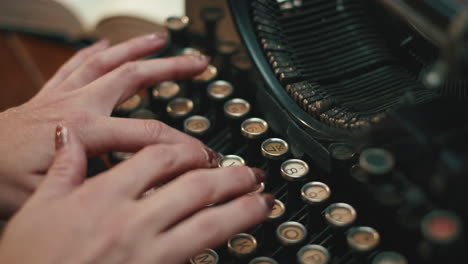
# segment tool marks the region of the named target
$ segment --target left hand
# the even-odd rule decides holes
[[[162,143],[189,143],[203,145],[199,141],[172,128],[156,120],[142,120],[115,118],[109,117],[112,110],[142,88],[167,80],[189,78],[203,71],[209,62],[206,56],[183,56],[163,59],[135,60],[139,58],[160,50],[166,42],[166,35],[151,34],[140,37],[109,48],[108,42],[103,41],[80,51],[65,64],[58,71],[45,85],[39,93],[27,103],[0,113],[0,148],[3,154],[0,158],[0,218],[9,216],[17,210],[31,194],[42,180],[54,157],[54,142],[52,137],[56,124],[61,123],[74,130],[84,145],[88,157],[111,151],[121,151],[134,152],[149,144]]]

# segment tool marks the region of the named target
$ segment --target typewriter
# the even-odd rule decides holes
[[[227,10],[206,6],[197,18],[171,17],[166,22],[172,42],[160,56],[207,53],[213,57],[212,63],[205,72],[191,80],[162,83],[148,89],[147,95],[136,95],[115,110],[114,115],[132,118],[159,119],[204,141],[207,145],[224,154],[220,167],[246,164],[263,168],[269,175],[267,181],[258,186],[257,192],[268,191],[276,196],[275,205],[267,221],[252,229],[236,235],[219,248],[207,249],[189,260],[194,264],[238,263],[261,264],[293,263],[308,264],[396,264],[419,263],[461,263],[467,258],[464,227],[468,221],[466,201],[468,152],[467,82],[468,42],[468,0],[230,0],[230,8],[245,47],[229,41],[218,41],[217,26]],[[205,25],[205,34],[195,34],[187,30],[191,19],[202,19]],[[131,153],[110,153],[110,161],[116,163],[128,158]]]

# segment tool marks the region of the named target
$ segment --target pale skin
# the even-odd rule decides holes
[[[121,119],[109,117],[112,110],[140,89],[162,81],[189,78],[203,71],[209,62],[205,56],[185,56],[166,59],[135,60],[164,47],[165,35],[151,34],[111,47],[104,41],[81,51],[67,62],[32,100],[23,105],[0,113],[0,148],[5,154],[0,159],[0,214],[5,217],[17,212],[7,224],[0,242],[0,263],[182,263],[205,248],[217,246],[233,235],[263,221],[270,212],[273,200],[270,195],[248,195],[265,176],[261,170],[244,166],[225,168],[213,168],[218,157],[200,142],[157,121]],[[99,175],[85,181],[86,158],[110,151],[122,151],[137,152],[132,158]],[[163,182],[167,183],[142,200],[141,195],[150,188]],[[223,202],[217,206],[206,206]]]

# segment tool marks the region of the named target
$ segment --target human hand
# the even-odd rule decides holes
[[[274,201],[272,195],[242,195],[253,190],[257,184],[266,178],[262,171],[243,166],[209,169],[211,164],[198,144],[159,144],[146,147],[128,160],[101,174],[83,183],[86,166],[86,158],[83,146],[73,132],[59,126],[56,134],[58,150],[54,161],[44,180],[36,192],[10,221],[0,242],[0,263],[46,264],[57,263],[141,263],[182,263],[205,248],[216,246],[231,236],[265,219],[270,212]],[[152,185],[169,181],[145,199],[140,199],[142,193]],[[220,205],[207,208],[208,204],[226,202]]]
[[[19,208],[35,189],[42,179],[54,157],[54,147],[52,133],[57,123],[62,123],[74,130],[83,143],[89,157],[111,151],[119,151],[134,152],[149,144],[160,143],[202,143],[159,122],[152,120],[134,120],[108,117],[112,110],[140,89],[165,80],[188,78],[203,71],[209,62],[205,56],[192,57],[188,56],[140,61],[135,60],[160,49],[165,45],[166,35],[151,34],[111,47],[105,40],[79,52],[73,57],[48,81],[40,92],[27,103],[0,113],[0,148],[3,154],[0,160],[0,218],[9,216]]]

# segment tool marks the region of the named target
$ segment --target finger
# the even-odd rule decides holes
[[[121,163],[112,169],[103,177],[108,179],[102,180],[110,182],[109,186],[113,186],[117,193],[131,196],[134,198],[140,198],[142,193],[155,185],[166,181],[187,171],[198,168],[206,168],[213,167],[218,161],[214,151],[196,144],[159,144],[146,147],[128,160]]]
[[[150,196],[139,204],[146,209],[144,215],[153,218],[158,215],[158,222],[154,226],[157,232],[165,229],[173,223],[178,221],[208,205],[221,202],[253,191],[256,185],[264,181],[266,177],[265,173],[259,169],[254,169],[243,166],[231,166],[233,167],[205,170],[196,170],[183,175],[164,186],[159,189],[155,195]],[[159,213],[164,211],[164,214]]]
[[[83,98],[88,106],[99,113],[106,115],[110,114],[113,108],[119,105],[139,90],[163,81],[183,79],[189,78],[202,72],[208,65],[209,58],[203,55],[198,56],[181,56],[169,58],[140,61],[128,63],[125,64],[87,86],[83,92],[86,96]]]
[[[80,134],[87,149],[90,155],[94,155],[114,151],[135,152],[146,146],[153,144],[160,143],[172,144],[179,143],[195,144],[202,147],[204,144],[198,140],[167,125],[157,120],[132,119],[98,116],[93,119],[92,123],[81,127]]]
[[[154,33],[147,35],[138,37],[112,47],[98,53],[87,60],[63,82],[64,89],[71,90],[82,87],[121,65],[126,62],[137,59],[155,52],[161,49],[165,45],[167,37],[165,33]]]
[[[75,70],[85,61],[93,55],[109,47],[109,40],[102,40],[97,42],[90,46],[79,51],[73,56],[63,65],[59,69],[49,81],[44,85],[43,90],[48,89],[54,88],[67,78],[71,73]]]
[[[177,248],[176,254],[172,251],[163,252],[162,263],[182,263],[188,258],[200,252],[206,248],[213,248],[224,242],[230,237],[235,234],[244,231],[266,219],[269,214],[274,203],[274,198],[268,194],[245,196],[236,199],[221,206],[209,208],[199,212],[193,216],[182,222],[167,232],[162,234],[155,242],[158,243],[163,243],[169,248]],[[190,239],[186,239],[188,234],[190,234]]]
[[[70,192],[83,182],[86,171],[86,156],[84,148],[77,138],[68,128],[61,125],[58,125],[56,129],[55,139],[56,145],[56,154],[55,159],[47,173],[46,177],[38,189],[38,195],[45,197],[59,197]]]

